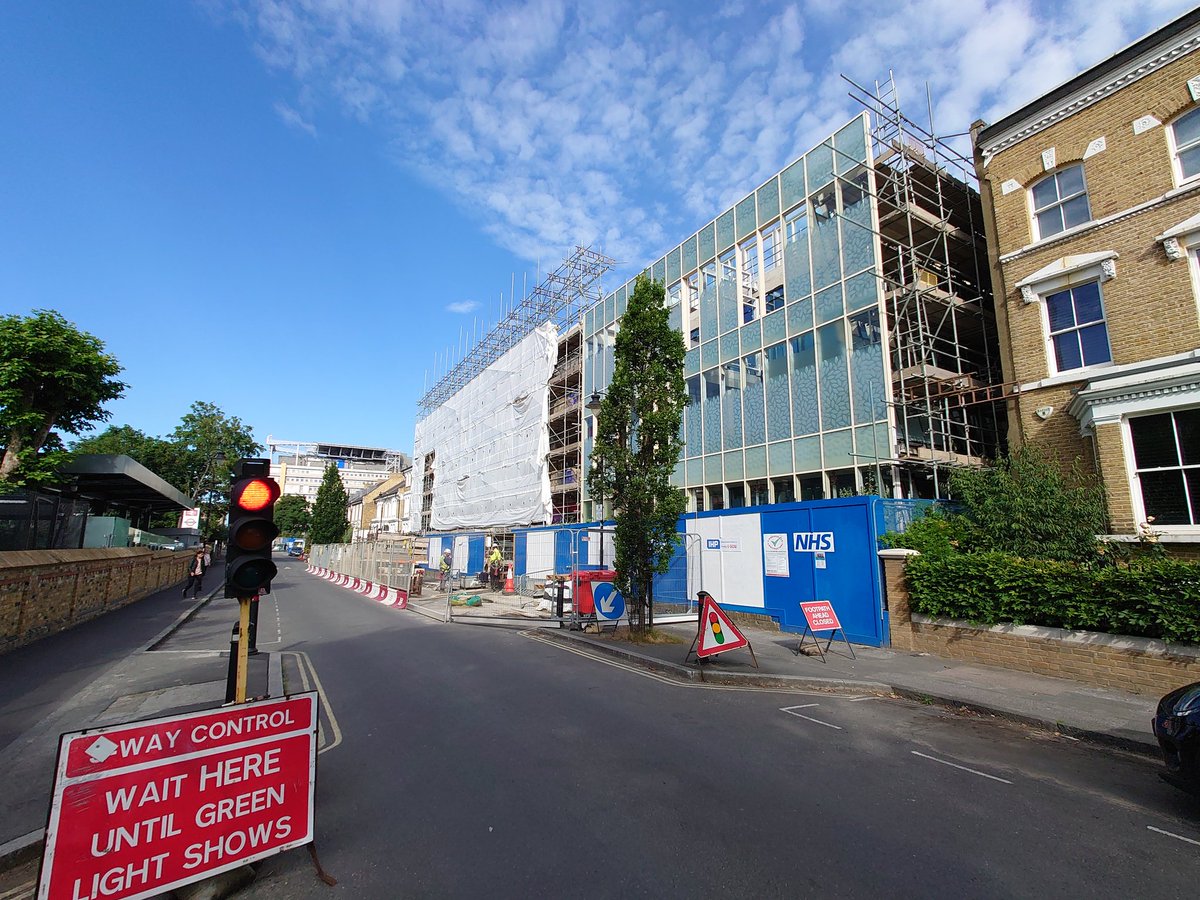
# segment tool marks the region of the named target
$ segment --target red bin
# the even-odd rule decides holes
[[[603,569],[574,572],[572,583],[572,600],[575,612],[580,615],[595,615],[595,609],[593,595],[593,585],[597,583],[611,582],[615,581],[617,574],[615,570]]]

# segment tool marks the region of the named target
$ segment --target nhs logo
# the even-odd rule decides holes
[[[834,552],[834,536],[832,532],[813,532],[811,533],[793,533],[793,548],[795,552]]]

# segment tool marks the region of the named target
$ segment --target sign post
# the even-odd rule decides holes
[[[317,735],[317,693],[310,693],[64,734],[60,740],[55,783],[37,894],[39,900],[133,900],[150,897],[313,841],[313,822]]]
[[[838,631],[841,631],[843,639],[846,643],[852,658],[857,659],[830,601],[825,600],[799,602],[806,619],[806,626],[795,652],[797,656],[802,652],[806,638],[811,636],[823,663],[826,662],[825,657]],[[829,632],[829,638],[823,651],[820,646],[816,632],[825,631]]]

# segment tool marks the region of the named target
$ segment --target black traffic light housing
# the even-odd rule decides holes
[[[270,592],[270,582],[277,573],[277,567],[271,558],[272,544],[280,531],[274,522],[274,505],[280,494],[278,484],[269,476],[270,462],[266,459],[243,458],[234,465],[230,499],[224,597],[242,598]]]

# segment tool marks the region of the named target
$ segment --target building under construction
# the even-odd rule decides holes
[[[981,464],[1004,448],[1004,415],[999,355],[981,211],[969,159],[901,113],[892,79],[869,90],[850,84],[865,111],[644,270],[665,286],[673,324],[686,339],[685,376],[691,401],[685,411],[683,452],[674,481],[688,492],[691,511],[873,493],[901,497],[943,497],[949,467]],[[603,393],[611,377],[613,339],[633,284],[630,280],[584,313],[584,394]],[[585,499],[584,519],[599,518],[600,511]]]
[[[395,450],[327,442],[286,440],[268,436],[267,448],[271,463],[271,476],[279,483],[282,495],[301,495],[311,504],[314,500],[327,466],[336,466],[347,492],[352,494],[370,487],[394,474],[408,468],[410,460],[407,454]]]

